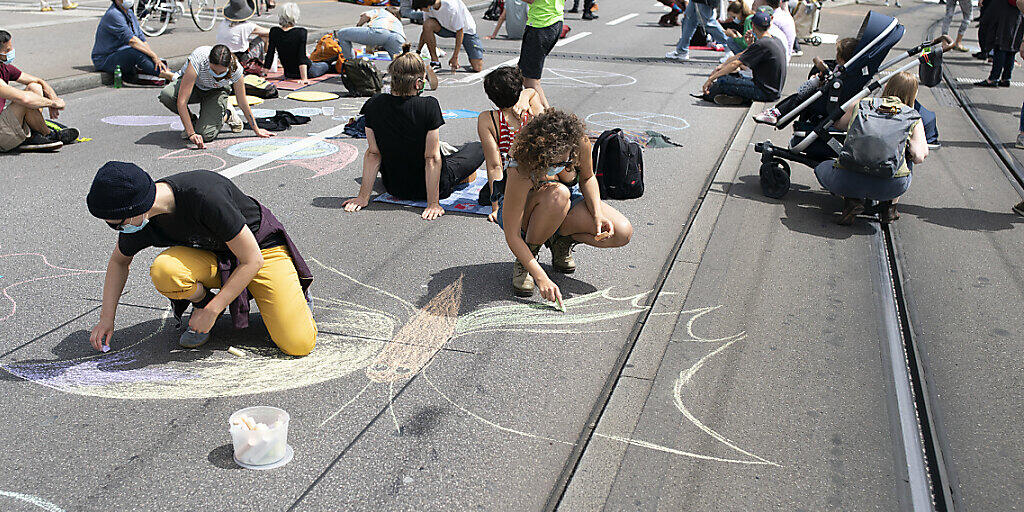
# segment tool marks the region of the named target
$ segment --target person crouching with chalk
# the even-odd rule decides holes
[[[151,264],[150,274],[157,291],[171,300],[173,312],[179,323],[188,306],[193,306],[187,329],[180,338],[180,346],[196,349],[208,341],[215,322],[224,310],[230,308],[235,329],[248,327],[249,299],[255,299],[273,342],[287,355],[302,356],[310,353],[316,343],[317,329],[305,293],[312,280],[311,273],[282,225],[266,207],[244,193],[226,177],[206,170],[183,172],[155,181],[144,170],[132,163],[109,161],[98,170],[87,197],[88,211],[119,233],[106,271],[100,320],[91,332],[90,342],[95,350],[108,351],[113,336],[116,307],[123,291],[134,256],[147,247],[166,247]]]
[[[550,109],[532,118],[519,132],[510,152],[511,158],[505,171],[504,188],[499,185],[492,190],[492,201],[499,204],[497,223],[503,227],[507,244],[515,256],[512,281],[515,296],[530,297],[536,287],[545,299],[561,305],[562,299],[559,288],[549,278],[536,259],[542,243],[551,249],[553,270],[570,274],[577,268],[572,252],[575,245],[581,243],[600,248],[621,247],[628,243],[632,235],[632,225],[621,213],[601,200],[597,180],[593,171],[592,148],[583,124],[574,114],[556,109]]]

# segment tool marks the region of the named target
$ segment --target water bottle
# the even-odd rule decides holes
[[[120,65],[116,65],[113,75],[113,86],[116,90],[122,87],[122,73]]]

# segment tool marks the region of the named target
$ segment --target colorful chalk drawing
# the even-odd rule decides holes
[[[639,131],[650,130],[661,132],[684,130],[690,126],[686,120],[677,116],[666,114],[647,112],[605,112],[590,113],[585,119],[587,124],[611,129],[616,128]]]
[[[454,109],[452,110],[443,110],[442,113],[443,118],[447,120],[452,119],[456,119],[477,118],[481,112],[478,111],[462,109]]]
[[[419,307],[389,292],[361,282],[339,270],[310,257],[312,263],[352,283],[384,297],[397,305],[388,312],[339,298],[314,298],[320,332],[316,349],[303,358],[274,357],[253,351],[243,357],[217,353],[201,359],[192,357],[140,366],[153,352],[167,349],[148,342],[165,330],[171,313],[165,311],[156,330],[127,347],[117,347],[108,353],[55,361],[0,364],[8,373],[40,385],[71,394],[118,399],[188,399],[261,394],[306,387],[338,379],[362,369],[367,380],[360,390],[319,424],[326,427],[376,383],[388,387],[388,410],[396,431],[402,432],[395,408],[395,386],[420,376],[441,398],[471,418],[495,430],[532,439],[569,445],[574,443],[538,433],[510,427],[476,413],[448,396],[428,374],[428,369],[447,342],[465,336],[499,332],[565,334],[609,332],[581,328],[637,314],[650,308],[639,304],[650,292],[621,297],[613,296],[611,287],[564,300],[568,313],[562,313],[545,304],[513,304],[480,308],[460,316],[463,283],[461,276]],[[735,464],[780,466],[743,448],[702,422],[686,405],[683,394],[695,376],[710,359],[747,337],[745,332],[721,338],[705,338],[694,333],[694,322],[721,306],[654,314],[688,316],[686,331],[689,338],[679,341],[718,345],[678,375],[673,384],[673,404],[687,422],[742,457],[727,457],[699,453],[605,432],[595,432],[594,436],[633,446],[696,459]]]
[[[276,150],[303,139],[296,137],[285,137],[277,136],[270,138],[249,137],[245,138],[219,139],[206,144],[206,150],[195,150],[187,147],[159,156],[158,160],[196,159],[203,160],[212,160],[217,165],[204,167],[215,172],[228,167],[228,161],[218,154],[222,151],[231,156],[246,159],[251,159]],[[269,166],[254,170],[248,173],[263,172],[292,165],[314,172],[307,179],[317,178],[339,171],[356,160],[359,150],[353,145],[336,140],[318,142],[310,147],[292,153]]]
[[[17,311],[17,302],[11,294],[12,289],[25,284],[66,277],[70,277],[82,275],[103,273],[105,271],[77,269],[64,267],[51,264],[45,255],[38,253],[9,253],[0,255],[0,269],[9,261],[16,258],[40,261],[45,268],[59,273],[48,275],[40,275],[36,273],[34,277],[9,284],[0,289],[4,301],[0,303],[0,322],[3,322],[14,316]],[[19,261],[18,266],[23,268],[27,264]],[[3,306],[4,302],[10,303],[9,310]]]
[[[544,87],[600,88],[607,87],[619,87],[632,85],[637,83],[637,79],[625,74],[608,71],[572,69],[545,68],[541,81]],[[457,76],[439,76],[439,85],[447,87],[455,87],[472,86],[479,87],[483,77],[468,81]]]
[[[36,496],[15,492],[0,490],[0,497],[4,497],[8,498],[32,505],[42,510],[49,512],[65,512],[61,508],[56,505]],[[1,505],[4,500],[0,500]],[[0,509],[5,509],[5,507],[0,507]]]
[[[119,126],[134,126],[138,127],[145,126],[169,126],[170,129],[179,131],[184,129],[183,125],[179,116],[169,115],[158,116],[148,115],[136,116],[138,115],[119,115],[117,116],[108,116],[101,119],[103,123]]]

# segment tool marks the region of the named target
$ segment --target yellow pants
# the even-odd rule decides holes
[[[262,250],[264,265],[248,285],[247,289],[256,302],[272,340],[286,355],[303,356],[310,353],[316,342],[317,328],[308,304],[303,294],[296,270],[288,252],[284,245]],[[157,290],[163,295],[171,299],[187,299],[196,293],[198,282],[208,289],[220,289],[222,285],[217,266],[216,256],[211,252],[187,247],[175,246],[167,249],[157,256],[150,269],[151,278]]]

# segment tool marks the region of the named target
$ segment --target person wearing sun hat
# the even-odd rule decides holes
[[[219,25],[217,31],[217,43],[228,47],[243,66],[254,60],[261,64],[265,54],[270,30],[248,20],[254,15],[254,7],[251,0],[230,0],[223,10],[224,19]]]
[[[311,273],[283,226],[266,207],[244,193],[229,179],[214,172],[202,170],[179,173],[155,181],[142,169],[133,163],[109,161],[98,170],[86,199],[89,212],[119,233],[106,273],[100,318],[90,335],[90,344],[97,350],[108,351],[113,337],[116,308],[125,285],[134,256],[147,247],[167,248],[155,258],[150,268],[151,279],[158,292],[171,300],[172,309],[179,322],[190,304],[192,308],[187,330],[180,336],[180,346],[196,349],[208,341],[214,324],[223,311],[229,307],[235,329],[248,327],[249,299],[255,299],[271,339],[286,355],[301,356],[310,353],[316,343],[317,329],[308,302],[307,290],[312,281]]]

